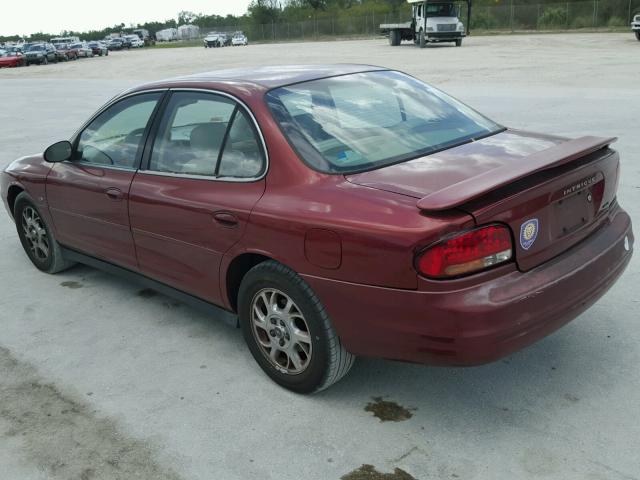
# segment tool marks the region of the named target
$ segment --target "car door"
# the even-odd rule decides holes
[[[266,149],[254,119],[249,110],[234,99],[225,95],[203,91],[173,91],[152,130],[156,132],[153,142],[149,141],[143,160],[144,168],[137,173],[132,184],[130,196],[130,214],[132,230],[141,272],[168,285],[214,303],[221,303],[219,272],[222,256],[241,238],[253,207],[264,193],[267,162]]]
[[[65,246],[128,268],[138,268],[128,214],[128,200],[130,185],[138,167],[148,129],[163,92],[152,92],[129,96],[110,105],[90,121],[76,137],[71,160],[55,164],[48,175],[46,189],[48,202],[58,239]]]

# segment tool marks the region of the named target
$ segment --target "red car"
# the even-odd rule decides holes
[[[16,67],[25,66],[26,62],[25,58],[22,53],[16,50],[5,50],[0,48],[0,68],[7,67]]]
[[[365,65],[275,67],[224,71],[147,84],[124,93],[104,106],[68,141],[57,142],[40,155],[18,159],[2,175],[2,196],[27,254],[37,268],[53,274],[79,262],[124,275],[239,324],[254,358],[274,381],[299,393],[323,389],[344,376],[358,355],[437,365],[473,365],[492,361],[531,344],[570,321],[601,297],[621,275],[632,256],[633,238],[630,218],[615,200],[620,171],[618,154],[610,148],[613,138],[583,137],[575,140],[506,129],[441,92],[405,74]]]

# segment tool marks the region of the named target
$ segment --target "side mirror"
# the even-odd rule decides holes
[[[65,140],[55,143],[47,148],[44,153],[44,157],[45,161],[52,163],[62,162],[70,159],[72,154],[72,146],[70,142]]]

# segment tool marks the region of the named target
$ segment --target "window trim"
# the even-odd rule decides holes
[[[155,117],[147,139],[145,145],[140,164],[138,168],[138,174],[209,181],[235,183],[250,183],[259,181],[264,179],[269,171],[270,163],[269,155],[264,135],[256,118],[251,110],[246,103],[239,98],[226,92],[214,89],[190,87],[174,87],[168,89],[165,97],[162,103],[162,107]],[[236,107],[233,112],[237,115],[237,111],[240,107],[246,112],[252,121],[254,133],[258,136],[262,150],[264,161],[264,167],[262,172],[259,176],[242,178],[186,174],[182,173],[166,172],[154,171],[149,169],[150,159],[152,151],[158,132],[161,120],[166,112],[168,101],[173,93],[179,93],[181,92],[198,92],[225,97],[236,103]],[[215,170],[217,173],[222,156],[219,155]],[[225,150],[221,149],[220,155]]]
[[[95,168],[102,168],[112,170],[135,172],[139,171],[144,151],[148,141],[152,126],[155,122],[161,108],[164,104],[168,91],[167,87],[147,90],[130,92],[114,97],[99,109],[74,133],[70,139],[72,146],[72,151],[75,152],[82,134],[96,119],[110,108],[120,102],[132,97],[152,93],[161,93],[145,127],[142,137],[142,143],[137,152],[133,167],[128,167],[97,164],[79,160],[68,160],[62,163],[85,166]]]

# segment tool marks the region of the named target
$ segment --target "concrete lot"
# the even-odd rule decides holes
[[[160,295],[154,296],[127,282],[81,266],[54,277],[38,273],[22,252],[12,223],[3,211],[0,224],[0,478],[8,480],[55,479],[222,479],[339,479],[367,463],[390,475],[397,467],[417,479],[640,479],[640,323],[640,259],[636,256],[624,276],[606,296],[580,318],[545,340],[498,363],[470,369],[441,369],[360,358],[348,377],[319,396],[301,397],[282,390],[263,375],[244,346],[240,332]],[[267,45],[209,50],[197,48],[126,52],[64,64],[0,71],[0,168],[19,156],[43,150],[49,143],[69,136],[81,122],[116,92],[145,80],[234,66],[304,62],[356,62],[383,65],[407,71],[446,90],[500,122],[514,127],[573,136],[589,134],[618,136],[623,173],[618,199],[640,226],[639,44],[630,33],[472,37],[462,47],[390,48],[385,40]],[[377,396],[411,410],[411,419],[383,423],[365,409]],[[410,479],[400,471],[386,479]],[[362,473],[347,478],[379,478]]]

